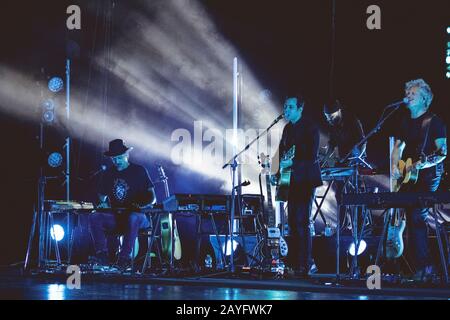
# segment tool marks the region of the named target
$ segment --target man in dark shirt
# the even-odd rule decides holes
[[[338,100],[336,100],[324,105],[324,115],[328,123],[329,139],[328,147],[329,153],[333,152],[337,148],[340,160],[341,160],[351,152],[350,158],[358,157],[365,152],[365,144],[358,149],[353,147],[364,138],[364,133],[362,125],[359,119],[353,114],[342,106]],[[348,165],[350,161],[346,161],[344,165]]]
[[[410,117],[403,119],[398,131],[392,155],[392,176],[395,180],[401,177],[398,167],[398,163],[400,159],[412,158],[414,167],[419,170],[419,177],[416,184],[404,185],[400,191],[412,191],[435,192],[439,186],[443,170],[443,161],[447,155],[446,130],[445,123],[429,110],[433,97],[430,87],[422,78],[405,83],[405,89],[408,108],[410,112]],[[430,271],[427,238],[427,226],[426,221],[428,214],[428,208],[415,208],[407,211],[409,237],[414,265],[416,269],[415,280],[422,280]],[[426,159],[426,157],[434,152],[438,153],[436,157]]]
[[[151,207],[156,201],[154,186],[145,168],[129,162],[129,152],[132,148],[126,147],[120,138],[109,142],[109,150],[103,154],[111,158],[114,166],[102,175],[98,189],[100,202],[97,207],[104,209],[110,208],[112,212],[96,212],[91,215],[89,221],[98,263],[104,265],[108,264],[108,256],[115,254],[118,249],[118,235],[123,234],[123,240],[117,263],[119,269],[125,269],[130,261],[130,255],[136,239],[139,229],[148,228],[150,223],[144,213],[139,212],[141,208]]]
[[[364,138],[364,131],[360,120],[353,114],[342,106],[338,100],[333,100],[323,106],[324,115],[328,125],[329,136],[328,149],[324,158],[324,162],[322,166],[332,167],[339,166],[350,166],[354,164],[359,164],[358,156],[365,154],[366,144],[364,144],[359,148],[355,148],[355,145]],[[350,226],[350,219],[346,212],[346,206],[340,206],[341,197],[345,187],[345,181],[333,181],[333,189],[339,211],[340,219],[342,228],[346,228]],[[351,150],[351,154],[345,162],[336,164],[335,161],[330,161],[331,158],[341,160],[348,155]],[[337,148],[339,156],[333,156]]]
[[[319,129],[313,122],[302,116],[304,106],[304,102],[302,98],[298,96],[290,96],[285,100],[284,107],[284,117],[289,123],[284,127],[279,147],[280,163],[280,168],[292,168],[288,197],[288,222],[291,238],[289,253],[291,262],[297,275],[306,277],[312,264],[311,253],[312,248],[311,239],[311,234],[309,230],[310,216],[316,187],[322,184],[320,167],[318,159],[319,137]],[[293,160],[281,160],[283,155],[295,145],[295,154]]]

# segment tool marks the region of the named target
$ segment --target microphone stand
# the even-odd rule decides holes
[[[393,103],[388,105],[384,108],[383,112],[380,118],[373,129],[361,140],[352,147],[348,153],[339,163],[345,163],[350,157],[355,149],[359,150],[359,148],[363,145],[375,134],[381,130],[381,128],[387,119],[389,118],[400,108],[401,104],[405,103],[405,100],[401,100],[403,101]],[[353,224],[352,228],[354,247],[355,245],[355,250],[352,262],[352,266],[350,272],[356,276],[356,278],[359,278],[358,261],[357,262],[358,253],[360,242],[362,238],[362,232],[360,236],[358,236],[357,215],[358,211],[356,209],[353,215]],[[338,214],[337,220],[338,222],[337,232],[336,251],[337,260],[336,265],[336,278],[339,279],[339,263],[340,245],[340,241],[339,210],[337,210]],[[356,166],[354,174],[354,188],[356,193],[358,193],[359,186],[358,185],[358,170]],[[358,158],[364,163],[366,162],[360,158],[361,154]],[[364,225],[365,221],[363,221],[362,231],[364,230]],[[387,110],[390,111],[385,115]]]
[[[234,230],[233,230],[235,215],[236,188],[235,183],[236,170],[238,166],[237,158],[242,154],[248,150],[253,144],[263,136],[267,134],[272,127],[281,120],[281,116],[274,120],[269,127],[259,134],[251,141],[240,151],[236,154],[227,162],[223,165],[222,169],[226,169],[229,165],[232,171],[232,190],[231,194],[232,198],[231,201],[232,201],[229,225],[230,243],[231,241],[230,264],[229,266],[231,274],[235,272],[234,259],[234,249],[233,245],[234,237]],[[226,249],[226,243],[225,245],[225,251]]]

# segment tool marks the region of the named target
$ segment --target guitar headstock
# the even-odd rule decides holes
[[[270,173],[271,160],[269,155],[265,155],[264,153],[261,153],[259,157],[259,161],[262,167],[262,169],[263,173],[268,174]]]
[[[158,174],[160,181],[163,181],[168,179],[165,173],[164,169],[161,164],[160,166],[159,163],[157,166]]]
[[[283,156],[282,160],[284,161],[287,160],[293,160],[293,159],[295,155],[295,145],[293,145]]]

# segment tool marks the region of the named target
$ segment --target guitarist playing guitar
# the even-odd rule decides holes
[[[284,159],[279,163],[280,171],[277,175],[273,176],[272,182],[276,184],[280,178],[280,172],[284,171],[289,168],[291,169],[290,183],[287,194],[288,208],[288,222],[291,239],[289,246],[288,260],[291,267],[297,276],[306,277],[312,264],[311,253],[312,246],[311,235],[309,228],[310,216],[316,187],[322,184],[320,167],[318,159],[319,139],[319,129],[312,121],[307,118],[303,117],[304,101],[302,97],[298,95],[293,95],[286,98],[284,104],[284,117],[288,122],[284,127],[282,136],[279,147],[279,153]],[[283,156],[294,146],[295,151],[292,158]]]
[[[443,161],[447,155],[446,126],[443,121],[429,110],[433,97],[430,86],[422,79],[408,81],[405,85],[407,104],[410,115],[404,117],[395,135],[395,141],[392,156],[392,166],[391,170],[392,178],[404,182],[406,177],[412,173],[418,176],[417,182],[401,185],[400,191],[421,192],[433,192],[438,189],[443,171]],[[419,281],[423,280],[431,271],[427,240],[427,226],[426,221],[428,213],[428,208],[411,208],[406,211],[406,217],[408,221],[409,241],[413,264],[416,270],[413,279]],[[407,159],[405,168],[400,159]],[[434,154],[431,158],[424,156]],[[403,170],[399,169],[399,163]]]

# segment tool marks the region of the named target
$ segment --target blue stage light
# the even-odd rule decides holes
[[[63,80],[60,78],[58,77],[54,77],[49,80],[48,85],[49,90],[53,92],[57,92],[63,89]]]
[[[42,104],[42,108],[45,110],[54,110],[55,108],[55,104],[52,99],[49,99],[45,100]]]
[[[450,26],[448,27],[447,28],[447,33],[450,34]]]
[[[50,232],[51,237],[53,240],[60,241],[64,238],[65,233],[63,227],[60,225],[56,224],[52,226]]]
[[[43,114],[42,119],[43,117],[43,121],[47,123],[51,123],[53,122],[55,118],[54,113],[52,110],[46,110]]]
[[[61,154],[57,152],[54,152],[50,154],[48,158],[48,162],[49,166],[54,167],[52,168],[56,168],[60,166],[61,166],[63,158]]]

